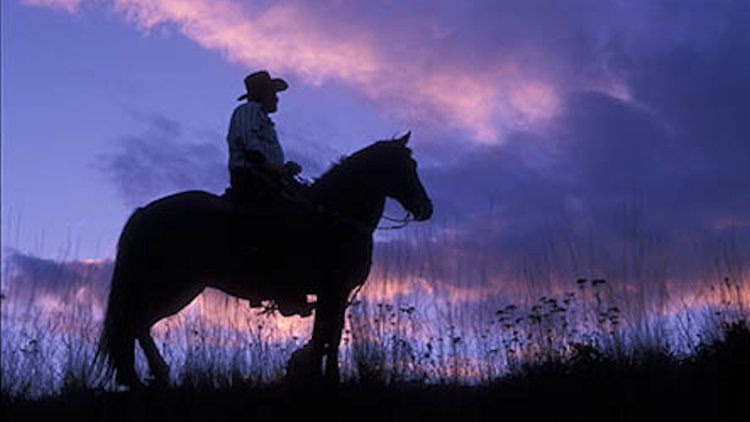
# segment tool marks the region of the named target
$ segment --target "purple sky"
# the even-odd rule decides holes
[[[747,257],[750,221],[750,3],[743,1],[390,1],[68,0],[2,1],[2,244],[25,254],[54,259],[112,258],[119,230],[133,208],[173,191],[197,188],[220,192],[227,182],[225,131],[246,73],[263,67],[290,81],[291,89],[281,94],[280,111],[273,116],[288,157],[302,163],[309,178],[321,173],[331,162],[372,142],[410,130],[423,181],[435,200],[435,217],[428,224],[437,254],[447,257],[493,256],[487,270],[500,273],[523,252],[544,250],[548,236],[574,236],[614,244],[641,214],[640,227],[677,268],[690,268],[701,246],[732,236]],[[614,258],[597,248],[598,266]]]

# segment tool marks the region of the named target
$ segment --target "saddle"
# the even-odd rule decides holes
[[[227,188],[220,197],[230,203],[233,209],[233,224],[237,226],[236,235],[234,242],[242,255],[255,261],[284,263],[279,244],[293,238],[293,230],[287,226],[294,226],[294,220],[310,216],[316,209],[312,202],[304,198],[299,190],[304,186],[285,186],[275,192],[265,190],[250,192],[232,187]],[[292,284],[279,287],[276,293],[267,294],[250,301],[250,307],[263,307],[265,312],[273,313],[278,310],[283,316],[299,315],[305,317],[310,315],[315,305],[307,302],[307,293],[300,287],[295,286],[294,280],[288,280]],[[265,300],[270,300],[270,305],[264,304]]]
[[[292,177],[275,177],[253,169],[247,169],[232,175],[232,186],[225,189],[221,197],[229,201],[240,212],[268,212],[269,208],[274,212],[293,211],[301,208],[314,209],[309,193],[309,185],[303,183]]]

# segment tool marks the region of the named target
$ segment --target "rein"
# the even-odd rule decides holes
[[[412,213],[407,211],[406,215],[403,218],[399,219],[387,216],[388,215],[383,215],[382,218],[388,221],[396,223],[398,224],[387,226],[376,226],[376,229],[383,230],[387,230],[400,229],[406,227],[410,222],[415,221]]]
[[[403,218],[393,218],[383,214],[381,218],[396,224],[386,226],[376,226],[375,230],[394,230],[403,228],[415,220],[413,214],[407,211],[407,212]],[[368,230],[359,222],[329,210],[305,197],[299,197],[299,199],[315,205],[318,210],[321,211],[326,212],[341,221],[359,228],[364,231]],[[309,188],[314,184],[312,180],[305,178],[300,175],[295,175],[294,177],[297,182],[304,186]]]

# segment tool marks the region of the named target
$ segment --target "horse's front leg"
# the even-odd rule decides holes
[[[311,342],[321,351],[321,358],[325,359],[325,377],[329,382],[338,383],[339,379],[339,374],[338,353],[344,322],[346,302],[348,295],[343,292],[329,292],[318,297],[318,300],[312,338]],[[322,362],[318,360],[316,368],[320,368]]]
[[[322,359],[325,358],[326,367],[325,374],[327,379],[338,383],[339,370],[338,363],[338,349],[341,337],[341,331],[343,327],[346,304],[346,295],[336,294],[323,294],[318,297],[316,306],[314,326],[311,340],[304,346],[293,353],[287,367],[287,376],[293,379],[307,378],[316,380],[322,376]]]
[[[333,303],[331,305],[330,313],[326,314],[325,319],[325,323],[326,327],[325,336],[326,341],[324,346],[325,354],[325,377],[327,381],[337,384],[340,380],[340,375],[338,357],[339,348],[345,319],[345,314],[348,295],[338,295],[332,298]]]

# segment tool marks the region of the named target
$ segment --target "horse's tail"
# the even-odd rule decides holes
[[[142,212],[139,208],[130,218],[124,227],[118,242],[117,254],[108,297],[107,309],[103,324],[95,358],[95,362],[101,373],[107,381],[116,373],[118,381],[127,384],[131,384],[136,381],[131,378],[135,375],[134,361],[135,331],[133,312],[138,305],[133,301],[136,297],[133,290],[137,288],[134,283],[139,275],[137,270],[140,263],[131,241],[134,229]]]

